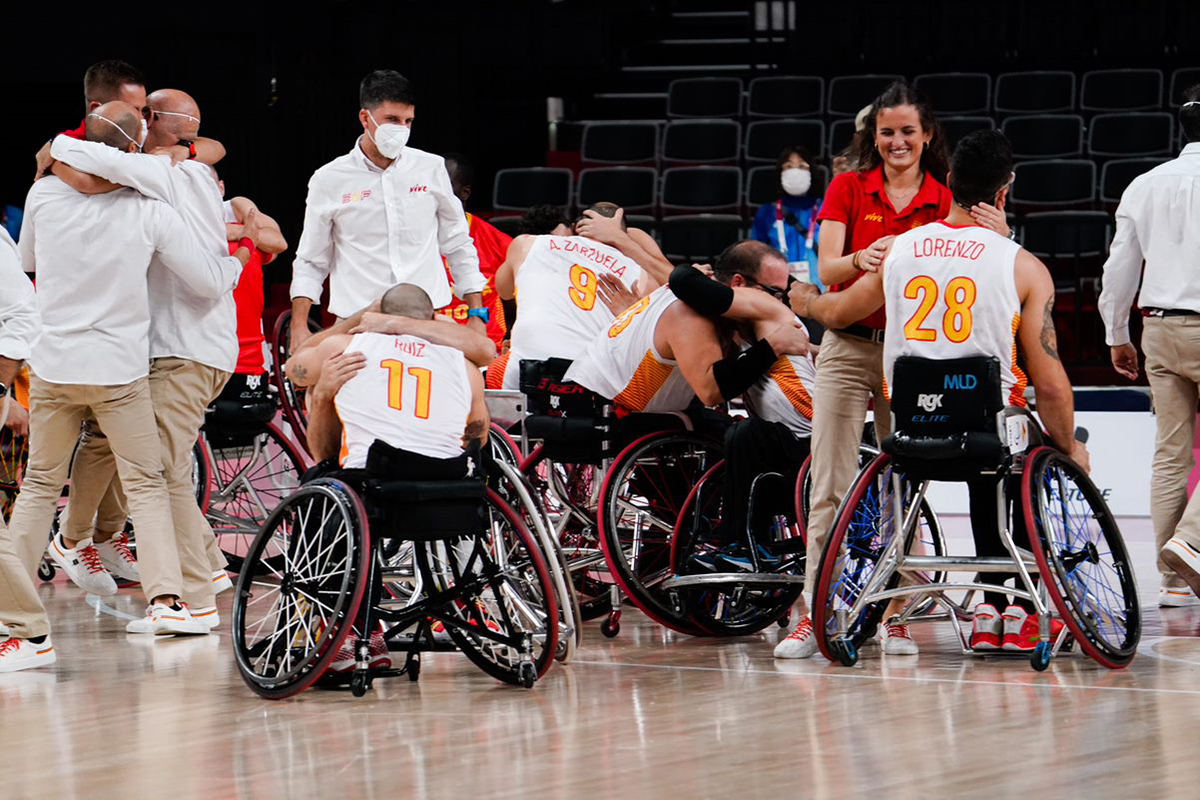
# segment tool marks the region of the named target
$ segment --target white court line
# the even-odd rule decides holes
[[[1200,695],[1200,690],[1170,689],[1143,687],[1125,687],[1070,684],[1050,682],[1025,683],[1014,681],[1000,681],[864,674],[849,672],[787,672],[776,670],[748,669],[731,669],[715,667],[659,665],[623,662],[587,661],[572,658],[571,665],[625,667],[682,671],[697,671],[742,674],[772,675],[793,678],[827,678],[857,680],[900,681],[919,683],[939,683],[996,686],[1012,686],[1051,689],[1075,689],[1089,691],[1106,691],[1192,695]],[[1154,653],[1153,657],[1174,661],[1180,660]],[[1162,637],[1151,644],[1156,644],[1163,639],[1173,637]],[[1191,664],[1197,663],[1182,661]]]

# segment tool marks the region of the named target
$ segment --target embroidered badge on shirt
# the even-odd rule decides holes
[[[367,199],[371,196],[371,190],[364,190],[343,194],[341,200],[342,204],[352,203]]]

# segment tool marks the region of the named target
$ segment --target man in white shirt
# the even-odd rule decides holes
[[[1116,215],[1117,226],[1104,272],[1099,305],[1115,371],[1132,380],[1138,377],[1137,351],[1129,336],[1129,314],[1136,295],[1144,320],[1142,343],[1157,422],[1157,431],[1151,481],[1151,513],[1159,554],[1159,606],[1195,605],[1200,591],[1200,498],[1188,499],[1188,478],[1194,464],[1193,450],[1200,376],[1200,87],[1195,85],[1186,91],[1179,118],[1188,142],[1179,157],[1134,179],[1123,193]]]
[[[304,225],[293,265],[291,346],[293,353],[310,334],[306,323],[311,306],[320,301],[326,276],[330,281],[329,312],[343,319],[368,305],[396,283],[411,283],[424,289],[437,309],[451,303],[452,295],[441,257],[445,256],[458,294],[468,304],[469,324],[483,334],[488,317],[481,300],[485,282],[460,200],[454,194],[442,157],[406,146],[415,113],[413,96],[407,79],[390,69],[371,72],[361,83],[359,121],[364,131],[351,151],[318,169],[310,179]]]
[[[130,622],[129,632],[208,633],[180,601],[183,583],[175,525],[165,483],[162,452],[148,376],[150,355],[162,345],[151,334],[151,297],[155,307],[210,304],[231,293],[253,246],[254,230],[234,256],[199,245],[178,212],[165,203],[129,189],[91,195],[78,192],[55,176],[37,181],[27,197],[20,246],[23,266],[36,272],[43,332],[31,350],[31,448],[27,472],[11,520],[14,542],[30,575],[37,567],[83,418],[91,410],[117,457],[117,466],[138,534],[142,585],[149,604],[146,619]],[[131,106],[118,102],[102,106],[87,117],[87,140],[131,153],[137,150],[138,118]],[[90,542],[79,542],[67,556],[78,571],[103,572]],[[156,268],[176,291],[171,295],[149,286],[152,259]]]
[[[183,597],[198,618],[214,627],[219,621],[213,592],[230,586],[223,569],[214,575],[207,548],[213,531],[196,505],[191,476],[191,449],[203,422],[205,409],[220,392],[235,367],[237,358],[236,313],[231,289],[214,297],[194,292],[156,259],[148,274],[151,304],[150,355],[152,361],[149,381],[162,448],[162,458],[175,524],[184,583]],[[52,155],[60,162],[86,174],[132,188],[146,196],[166,202],[180,213],[197,245],[209,259],[228,258],[223,203],[209,167],[189,160],[175,166],[166,158],[124,153],[59,136],[52,145]],[[179,90],[158,90],[148,97],[153,119],[147,139],[147,147],[169,147],[196,138],[201,113],[194,99]],[[80,488],[73,490],[71,516],[90,520],[115,474],[111,459],[87,452],[88,474],[79,478]],[[87,441],[83,448],[104,450],[103,437]],[[249,237],[257,240],[260,225],[248,218]],[[68,532],[79,528],[68,523]]]
[[[0,673],[49,665],[57,659],[49,637],[49,623],[31,577],[15,552],[6,527],[0,517]],[[17,404],[9,391],[23,363],[30,355],[30,345],[38,335],[40,323],[32,284],[21,268],[17,247],[4,229],[0,227],[0,428],[7,423],[7,416]]]

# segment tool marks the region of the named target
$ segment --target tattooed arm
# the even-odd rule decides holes
[[[1072,388],[1059,357],[1053,315],[1055,295],[1053,281],[1045,265],[1030,253],[1022,249],[1016,258],[1015,275],[1018,295],[1021,301],[1021,314],[1017,335],[1018,344],[1024,357],[1030,381],[1036,390],[1038,415],[1052,443],[1087,470],[1089,466],[1086,448],[1074,438],[1074,408]]]
[[[490,427],[490,417],[485,400],[484,383],[482,374],[476,365],[467,360],[465,364],[468,381],[472,394],[472,403],[463,438],[463,445],[465,449],[471,441],[477,440],[481,447],[486,446]]]

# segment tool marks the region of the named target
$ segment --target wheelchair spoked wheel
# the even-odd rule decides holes
[[[506,503],[518,514],[528,530],[534,535],[553,580],[561,627],[556,658],[563,663],[567,663],[582,643],[583,621],[579,602],[571,581],[569,566],[549,519],[529,484],[513,465],[505,461],[495,461],[489,483]]]
[[[205,451],[201,441],[197,440],[191,451],[192,467],[192,479],[196,500],[201,513],[207,513],[208,507],[211,497],[211,485],[209,481],[209,473],[210,469]]]
[[[754,634],[785,618],[802,590],[802,586],[765,588],[731,584],[713,586],[674,589],[682,601],[682,609],[691,621],[713,636],[728,637]],[[693,557],[718,550],[716,544],[706,544],[705,538],[720,525],[723,511],[723,485],[725,461],[721,460],[712,466],[691,489],[676,522],[671,545],[671,562],[674,575],[701,575],[712,571],[692,562]],[[803,575],[804,553],[802,549],[779,566],[779,574]]]
[[[6,524],[10,518],[20,487],[28,457],[28,437],[16,436],[10,428],[0,427],[0,516]]]
[[[317,681],[335,658],[360,609],[367,588],[371,551],[366,513],[357,495],[340,481],[323,479],[306,484],[275,509],[248,551],[236,585],[232,629],[233,648],[241,677],[254,692],[267,699],[282,699],[299,693]]]
[[[862,470],[851,487],[839,511],[819,563],[813,598],[813,623],[820,651],[827,659],[849,665],[856,661],[859,649],[875,633],[887,603],[882,601],[867,604],[851,618],[850,614],[858,598],[874,577],[881,558],[893,540],[897,526],[893,524],[893,499],[891,457],[882,453]],[[923,505],[920,524],[914,534],[922,542],[941,542],[940,532],[928,531],[930,516]],[[914,498],[917,487],[910,481],[902,479],[903,507],[906,513]],[[895,588],[901,576],[896,572],[889,579],[885,588]]]
[[[692,487],[720,456],[720,444],[712,439],[692,432],[659,432],[640,437],[625,448],[614,460],[602,483],[597,513],[601,547],[614,580],[629,599],[651,619],[672,629],[693,635],[703,635],[705,631],[673,606],[669,593],[661,587],[663,582],[672,576],[671,545],[676,522]]]
[[[492,458],[499,461],[501,460],[511,465],[515,468],[519,468],[521,461],[520,449],[518,445],[504,428],[493,422],[490,427],[489,440]]]
[[[795,509],[797,525],[802,536],[807,540],[808,536],[807,524],[811,509],[811,500],[812,480],[811,467],[812,457],[810,453],[803,463],[797,475],[795,494]],[[862,442],[859,446],[859,470],[864,469],[879,452],[878,448]]]
[[[1129,665],[1135,654],[1141,631],[1140,609],[1132,564],[1114,518],[1098,489],[1074,461],[1051,447],[1040,447],[1028,456],[1022,478],[1022,494],[1026,524],[1032,549],[1042,577],[1050,576],[1045,587],[1066,626],[1083,651],[1102,666],[1115,669]]]
[[[468,599],[453,601],[440,610],[448,619],[444,628],[461,651],[481,669],[502,682],[529,687],[548,670],[556,655],[559,626],[554,584],[536,540],[515,511],[496,492],[487,489],[486,528],[480,536],[469,536],[418,543],[415,549],[416,562],[426,583],[426,592],[462,590]],[[522,652],[522,647],[510,643],[514,640],[527,641],[531,652]]]
[[[228,570],[235,572],[240,570],[244,557],[261,526],[273,509],[296,490],[306,469],[304,457],[297,446],[273,423],[267,423],[262,432],[250,437],[248,441],[222,441],[220,434],[207,435],[209,447],[206,452],[205,465],[215,480],[210,480],[206,516],[228,562]]]
[[[277,318],[272,337],[272,374],[279,392],[283,415],[301,443],[304,443],[307,426],[307,413],[304,401],[304,390],[293,385],[284,372],[284,367],[291,354],[290,347],[291,310],[284,312]],[[310,318],[308,324],[310,333],[320,333],[321,327]]]

